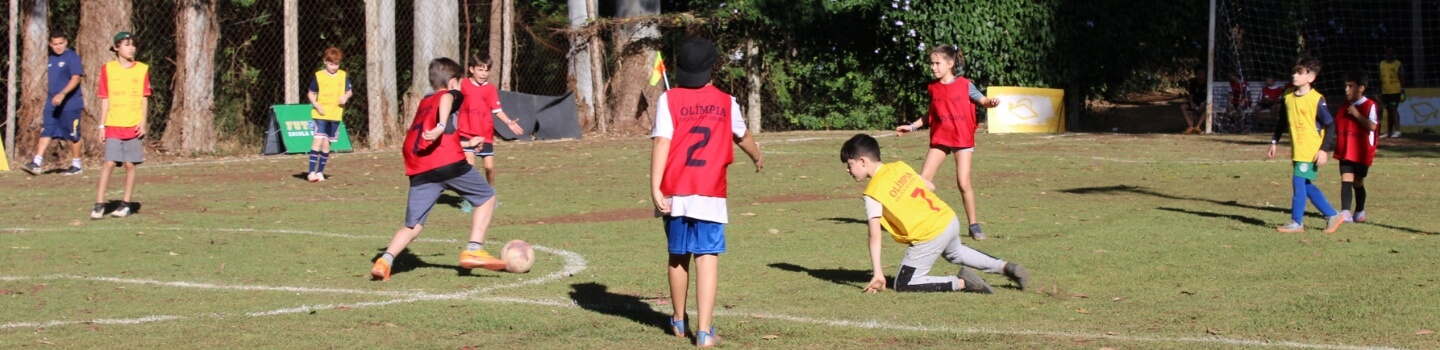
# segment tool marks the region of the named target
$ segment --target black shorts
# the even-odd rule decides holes
[[[494,149],[492,143],[483,143],[478,147],[473,147],[463,148],[464,151],[473,153],[477,156],[483,157],[487,157],[494,156]]]
[[[1344,160],[1340,160],[1339,170],[1342,174],[1349,173],[1353,173],[1356,179],[1363,179],[1367,177],[1370,166],[1361,163]]]
[[[1381,101],[1386,108],[1397,108],[1400,103],[1400,98],[1401,94],[1381,94]]]

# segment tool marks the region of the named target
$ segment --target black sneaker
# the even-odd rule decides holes
[[[61,172],[61,175],[69,176],[70,175],[77,175],[82,173],[84,169],[72,165],[67,169]]]
[[[966,292],[984,294],[993,294],[993,288],[979,276],[969,269],[967,269],[962,266],[960,271],[956,276],[964,282],[964,286],[960,290]]]
[[[973,239],[979,240],[983,240],[987,238],[985,234],[981,229],[980,225],[978,224],[969,224],[969,233]]]
[[[104,203],[95,203],[90,216],[92,220],[97,220],[103,218],[104,215],[105,205]]]
[[[1002,272],[1008,278],[1017,285],[1021,290],[1025,290],[1028,286],[1028,271],[1021,265],[1014,263],[1007,262]]]
[[[32,175],[38,175],[42,172],[41,165],[36,163],[32,161],[25,164],[20,168]]]

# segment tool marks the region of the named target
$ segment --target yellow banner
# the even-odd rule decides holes
[[[999,106],[987,110],[988,132],[993,133],[1057,133],[1064,132],[1063,90],[1055,89],[1016,87],[1001,87],[993,86],[988,89],[988,97],[1000,100]]]
[[[1414,88],[1406,90],[1406,100],[1399,105],[1398,110],[1400,118],[1400,126],[1404,127],[1405,132],[1417,131],[1422,128],[1435,127],[1440,126],[1440,89],[1426,88]],[[1389,125],[1382,119],[1382,124]]]

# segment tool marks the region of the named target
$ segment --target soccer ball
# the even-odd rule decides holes
[[[501,259],[507,263],[505,270],[512,273],[527,273],[530,269],[534,261],[534,255],[532,247],[526,242],[522,240],[511,240],[505,244],[501,251]]]

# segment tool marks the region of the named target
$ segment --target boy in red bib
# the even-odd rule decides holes
[[[1352,72],[1345,78],[1347,105],[1337,113],[1336,122],[1337,141],[1334,156],[1340,163],[1339,168],[1342,176],[1341,191],[1341,216],[1347,222],[1363,222],[1367,219],[1365,210],[1366,192],[1364,181],[1375,156],[1378,139],[1379,106],[1375,101],[1365,97],[1364,93],[1368,84],[1368,75],[1361,72]],[[1351,210],[1352,195],[1355,202],[1355,210],[1353,216]]]
[[[718,286],[718,255],[726,251],[724,231],[728,218],[726,199],[728,165],[734,160],[733,149],[726,140],[733,140],[754,162],[757,172],[763,168],[763,159],[759,149],[747,129],[738,104],[734,98],[710,84],[711,72],[718,58],[715,45],[708,40],[695,38],[686,41],[680,49],[677,62],[677,87],[662,94],[658,99],[656,120],[652,133],[651,189],[654,206],[663,217],[668,244],[668,277],[674,314],[670,321],[673,334],[684,338],[686,334],[685,320],[690,258],[694,258],[697,268],[696,286],[697,292],[698,326],[695,340],[698,347],[713,347],[718,341],[712,319]]]

